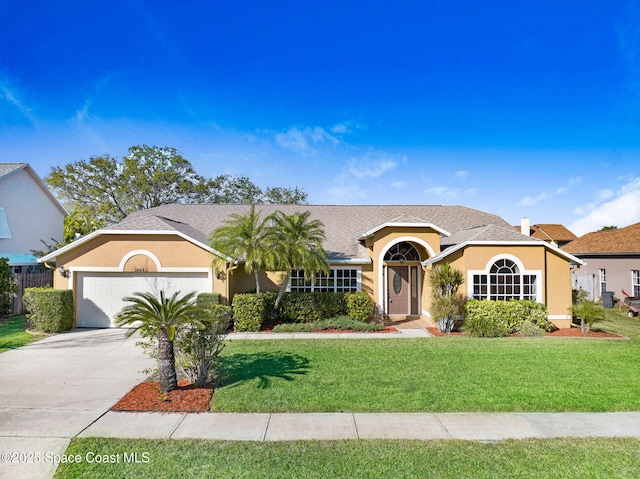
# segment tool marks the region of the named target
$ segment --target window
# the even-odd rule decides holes
[[[472,275],[473,281],[472,285],[471,296],[476,299],[499,300],[505,301],[514,299],[538,301],[538,291],[537,287],[538,279],[538,275],[529,273],[523,275],[518,266],[514,261],[504,258],[496,261],[490,267],[488,272],[478,272]]]
[[[420,256],[418,252],[414,246],[410,243],[406,242],[401,242],[391,247],[387,252],[384,257],[384,261],[398,261],[402,262],[407,261],[420,261]]]
[[[600,290],[601,294],[606,291],[607,291],[606,278],[606,270],[604,269],[600,269],[599,272],[600,286]]]
[[[0,238],[11,238],[11,235],[6,216],[4,209],[5,208],[0,208]]]
[[[360,288],[360,276],[361,270],[358,268],[332,268],[328,274],[318,273],[314,277],[307,276],[303,270],[299,270],[293,271],[290,282],[290,291],[295,292],[357,292]]]
[[[635,297],[639,297],[640,295],[640,270],[633,270],[632,273],[632,284],[633,296]]]

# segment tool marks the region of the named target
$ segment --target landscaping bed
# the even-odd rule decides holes
[[[213,387],[209,385],[202,387],[195,387],[187,380],[180,380],[178,384],[178,389],[166,394],[161,393],[158,382],[144,382],[136,386],[130,391],[111,408],[112,411],[129,411],[133,412],[148,411],[179,412],[205,412],[209,410],[211,398],[213,393]]]
[[[586,334],[582,332],[579,328],[564,328],[546,333],[543,337],[558,337],[569,338],[573,337],[599,339],[629,339],[624,336],[614,333],[602,330],[591,330]],[[444,333],[440,333],[436,327],[427,327],[428,332],[434,336],[440,337],[447,336],[468,336],[460,332]],[[512,337],[523,337],[518,332],[510,335]]]

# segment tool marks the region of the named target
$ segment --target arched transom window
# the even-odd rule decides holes
[[[417,250],[411,243],[407,242],[400,242],[390,248],[387,252],[384,257],[384,261],[390,262],[394,262],[398,261],[400,262],[411,261],[420,261],[420,256]]]
[[[473,289],[472,296],[476,299],[501,300],[523,299],[526,300],[538,300],[538,293],[537,289],[538,275],[527,271],[522,271],[514,261],[504,258],[496,261],[492,264],[487,272],[480,272],[473,274]]]

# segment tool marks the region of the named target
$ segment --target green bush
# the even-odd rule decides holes
[[[355,320],[365,322],[373,315],[373,300],[369,295],[362,291],[352,293],[346,293],[346,300],[347,316]]]
[[[233,296],[233,316],[234,330],[238,332],[241,331],[254,332],[259,331],[263,323],[272,316],[276,299],[277,293],[273,292],[266,292],[262,293],[240,293]]]
[[[8,258],[2,257],[0,260],[0,316],[5,316],[11,314],[12,310],[12,300],[16,295],[17,289],[17,285],[15,277],[8,263]]]
[[[216,384],[220,380],[221,370],[219,355],[224,347],[224,343],[232,313],[232,307],[216,304],[205,305],[197,314],[199,320],[204,326],[203,330],[190,324],[178,329],[174,341],[175,350],[176,368],[181,375],[187,377],[195,386],[200,387],[208,383]]]
[[[346,297],[346,293],[312,292],[290,292],[284,294],[278,312],[280,319],[289,323],[299,323],[315,322],[323,319],[347,314]]]
[[[200,305],[221,305],[221,293],[200,293],[197,297],[197,303]]]
[[[320,330],[334,329],[345,330],[350,330],[366,332],[371,331],[376,331],[384,328],[384,325],[372,323],[368,323],[353,319],[348,316],[339,316],[337,317],[324,319],[313,323],[286,323],[278,325],[273,328],[273,332],[308,332]]]
[[[508,324],[499,313],[496,308],[489,306],[497,302],[489,301],[469,300],[466,305],[465,321],[462,327],[462,331],[470,336],[479,337],[500,337],[509,335],[510,331]]]
[[[465,322],[462,330],[473,336],[490,337],[506,336],[510,333],[520,331],[523,321],[528,320],[545,331],[549,331],[552,327],[547,318],[547,310],[545,305],[528,300],[496,301],[488,301],[470,300],[466,306]]]
[[[74,324],[74,312],[73,295],[71,290],[59,290],[51,288],[27,288],[24,293],[23,300],[31,326],[40,331],[54,333],[70,330]]]
[[[525,337],[540,337],[545,335],[545,331],[535,323],[529,320],[526,320],[522,322],[519,330],[520,334]]]

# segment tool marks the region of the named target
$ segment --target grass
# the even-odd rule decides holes
[[[572,411],[640,411],[640,382],[637,375],[637,359],[640,355],[640,321],[610,310],[611,321],[595,325],[628,336],[631,340],[597,340],[549,338],[507,338],[485,339],[458,337],[432,339],[288,340],[235,341],[225,347],[223,358],[227,376],[213,396],[212,410],[218,412],[487,412],[542,411],[549,412]]]
[[[72,440],[66,454],[79,454],[83,460],[81,464],[61,464],[55,476],[59,479],[84,478],[136,478],[143,477],[166,478],[271,478],[370,478],[374,477],[419,478],[472,477],[476,479],[501,477],[520,478],[612,478],[636,478],[640,476],[640,438],[537,439],[504,441],[496,443],[485,443],[466,441],[431,441],[427,442],[390,440],[363,441],[232,442],[187,440],[145,440],[88,438]],[[89,463],[85,460],[87,452],[96,455],[120,455],[120,462],[115,464]],[[147,452],[148,463],[124,463],[124,452],[137,452],[140,461]]]
[[[27,319],[23,316],[14,316],[0,319],[0,352],[2,352],[23,346],[40,339],[46,335],[42,334],[34,334],[27,331],[28,325]]]

